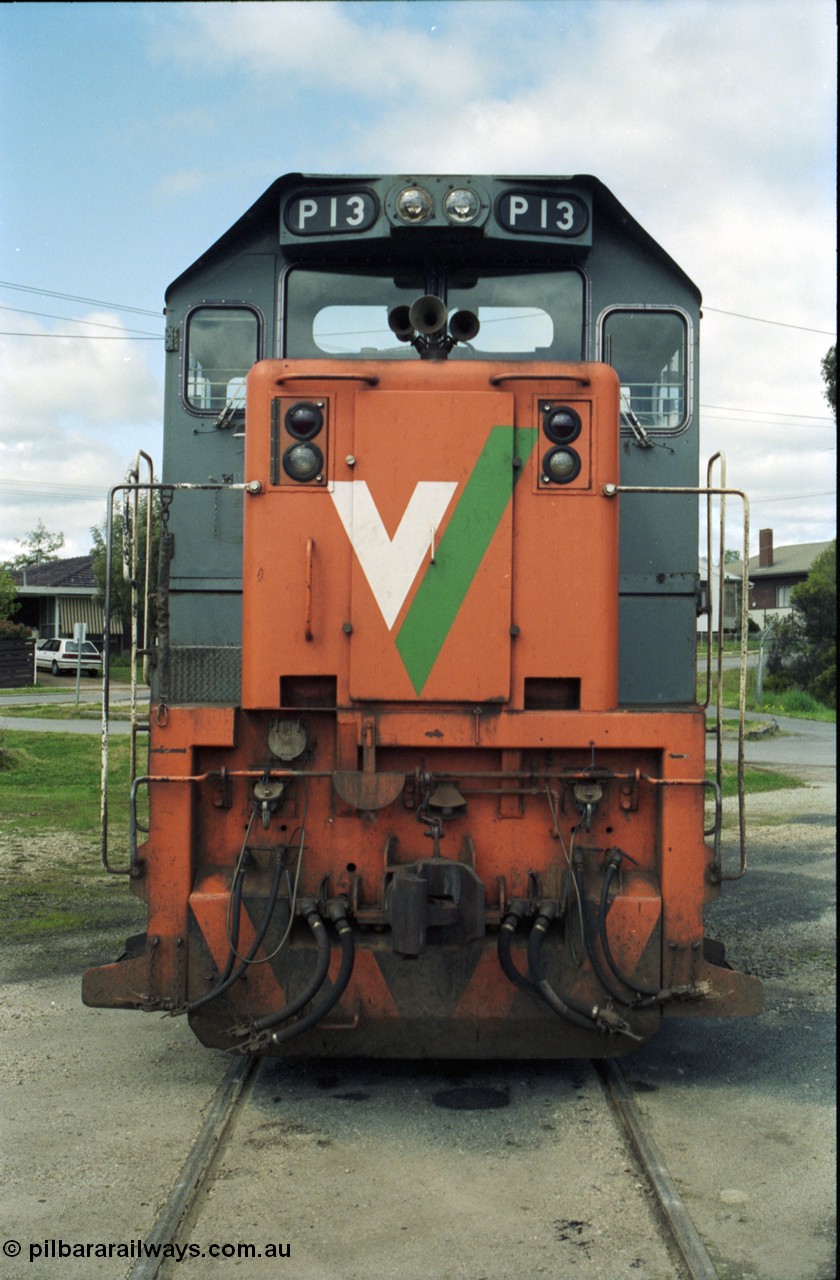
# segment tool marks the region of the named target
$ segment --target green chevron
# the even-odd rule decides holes
[[[512,495],[512,491],[533,449],[537,436],[537,429],[497,426],[492,428],[436,551],[434,564],[429,565],[396,639],[397,648],[416,692],[420,695]],[[513,469],[511,444],[523,465]]]

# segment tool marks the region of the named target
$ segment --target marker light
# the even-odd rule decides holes
[[[579,456],[574,450],[566,448],[556,448],[551,450],[543,457],[543,479],[559,484],[565,484],[572,480],[579,474],[581,467],[581,461]]]
[[[450,191],[444,201],[444,211],[448,219],[455,224],[465,225],[475,221],[480,211],[480,202],[474,191],[464,188],[460,188]]]
[[[410,187],[402,190],[398,195],[396,201],[396,214],[405,222],[412,224],[418,224],[424,222],[431,216],[434,206],[432,197],[428,191],[419,187]]]
[[[320,405],[310,402],[299,402],[288,409],[285,415],[285,426],[290,435],[299,440],[309,440],[315,437],[321,429],[323,422],[323,413]]]
[[[543,426],[547,436],[554,442],[558,444],[568,444],[577,438],[581,430],[581,420],[579,415],[572,407],[547,404],[543,406]]]
[[[323,454],[317,446],[308,442],[304,442],[290,446],[284,453],[282,460],[283,469],[293,479],[303,484],[319,477],[323,469]]]

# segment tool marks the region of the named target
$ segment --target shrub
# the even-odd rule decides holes
[[[0,618],[0,641],[9,640],[20,640],[29,641],[32,637],[31,629],[25,625],[13,623],[7,619]]]

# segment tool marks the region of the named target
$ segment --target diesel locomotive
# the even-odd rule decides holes
[[[622,1055],[650,1039],[663,1016],[748,1015],[761,1010],[761,983],[727,966],[721,946],[704,937],[704,912],[722,883],[720,785],[706,775],[706,722],[696,674],[699,506],[712,484],[698,485],[699,292],[688,276],[594,177],[289,175],[282,177],[167,290],[164,454],[160,478],[135,471],[120,492],[158,514],[160,554],[155,591],[156,633],[145,640],[152,697],[143,769],[133,762],[130,850],[114,867],[103,803],[103,858],[147,904],[148,924],[117,962],[87,970],[82,991],[87,1005],[184,1013],[202,1043],[247,1053],[326,1056],[549,1058]]]

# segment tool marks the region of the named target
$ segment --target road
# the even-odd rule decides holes
[[[55,731],[71,734],[101,734],[101,719],[56,719],[29,717],[16,715],[3,717],[4,708],[19,708],[27,706],[72,705],[76,702],[75,682],[71,682],[73,691],[67,691],[67,678],[53,677],[39,673],[39,682],[43,687],[36,692],[29,692],[22,694],[3,694],[0,698],[0,727],[30,732]],[[80,688],[79,698],[82,703],[101,703],[101,685],[97,682],[89,681]],[[130,690],[128,685],[112,686],[110,699],[113,707],[130,702]],[[109,732],[116,734],[128,734],[130,725],[125,721],[111,720],[109,724]],[[142,699],[142,691],[138,690],[138,700]]]

